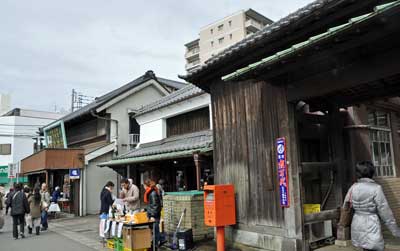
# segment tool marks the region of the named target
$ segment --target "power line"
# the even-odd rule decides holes
[[[0,124],[0,126],[8,126],[23,127],[23,126],[30,127],[42,127],[47,125],[32,125],[26,124],[22,125],[14,124],[16,125],[10,124]]]

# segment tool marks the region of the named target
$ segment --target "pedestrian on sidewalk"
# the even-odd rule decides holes
[[[8,201],[10,196],[14,193],[14,187],[13,187],[9,189],[9,191],[6,196],[6,201]],[[6,213],[5,213],[7,216],[10,206],[6,204]]]
[[[25,218],[25,214],[30,212],[28,201],[23,191],[22,192],[22,188],[21,184],[16,184],[15,187],[15,192],[9,197],[9,201],[7,201],[7,204],[9,204],[11,208],[11,215],[13,219],[13,236],[15,240],[17,239],[20,234],[21,238],[25,238],[24,234]],[[18,233],[18,224],[20,227],[20,232],[18,236]]]
[[[159,226],[161,215],[161,201],[160,194],[156,186],[156,182],[150,179],[146,179],[143,185],[145,189],[144,200],[145,204],[147,204],[146,211],[147,211],[147,215],[150,220],[150,221],[154,221],[155,227],[155,233],[153,233],[155,236],[156,244],[159,245],[160,237],[160,231]]]
[[[112,181],[108,181],[105,186],[102,190],[100,196],[101,206],[100,210],[100,214],[99,233],[100,237],[104,238],[104,232],[106,228],[106,223],[108,219],[109,215],[110,208],[111,208],[114,202],[112,192],[114,188],[114,184]]]
[[[30,209],[30,222],[28,222],[28,228],[29,234],[32,234],[32,230],[35,229],[36,233],[36,235],[40,235],[40,227],[41,217],[42,201],[39,187],[35,187],[33,194],[28,198],[28,201]]]
[[[48,208],[50,204],[50,195],[47,188],[47,184],[45,183],[43,183],[41,187],[41,191],[40,192],[42,205],[41,216],[42,231],[44,231],[48,229]]]
[[[348,201],[354,210],[351,226],[351,237],[353,245],[364,250],[377,251],[384,251],[384,242],[381,227],[381,220],[395,237],[400,237],[400,230],[398,226],[381,187],[372,179],[375,173],[375,169],[373,165],[370,161],[363,161],[356,164],[356,174],[358,181],[351,186],[345,198],[344,207]]]
[[[123,201],[128,212],[136,212],[140,210],[140,195],[139,188],[134,184],[127,179],[122,179],[121,182],[122,190],[120,193],[120,198],[124,200]]]

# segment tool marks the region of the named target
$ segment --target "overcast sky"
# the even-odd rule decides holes
[[[0,93],[11,94],[13,107],[27,108],[54,111],[55,107],[69,109],[72,88],[91,96],[99,96],[126,83],[143,74],[146,70],[151,69],[159,76],[176,79],[178,74],[184,73],[184,44],[196,38],[201,27],[241,9],[252,8],[275,21],[298,9],[311,1],[311,0],[198,0],[161,0],[157,1],[111,0],[71,0],[65,1],[43,0],[28,1],[18,0],[0,0]]]

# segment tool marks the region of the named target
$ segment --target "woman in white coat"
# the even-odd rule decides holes
[[[373,165],[370,161],[363,161],[356,164],[356,173],[358,181],[351,186],[345,198],[345,203],[350,201],[351,205],[354,210],[354,214],[351,225],[351,234],[352,244],[356,247],[366,250],[383,251],[384,249],[384,243],[380,220],[384,223],[394,236],[400,237],[400,230],[398,226],[381,187],[372,179],[375,173],[375,169]]]

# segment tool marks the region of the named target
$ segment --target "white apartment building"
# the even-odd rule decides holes
[[[259,13],[251,9],[246,10],[242,10],[215,22],[200,29],[199,38],[190,42],[185,44],[186,50],[185,56],[186,62],[186,70],[190,71],[195,69],[212,57],[221,51],[238,42],[245,38],[247,36],[260,30],[264,27],[272,23],[272,20],[271,20]]]
[[[45,112],[16,108],[0,116],[0,184],[10,185],[15,179],[8,179],[8,165],[17,163],[22,159],[30,155],[34,152],[36,146],[39,128],[54,121],[63,115],[59,113]]]

